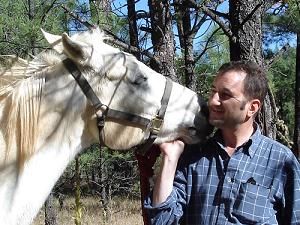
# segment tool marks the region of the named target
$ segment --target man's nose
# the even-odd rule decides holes
[[[220,100],[218,92],[214,92],[216,93],[212,93],[209,100],[209,104],[212,105],[220,105]]]

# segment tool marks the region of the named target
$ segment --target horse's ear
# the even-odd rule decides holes
[[[62,39],[61,36],[57,35],[54,35],[47,32],[42,29],[41,30],[42,32],[44,37],[54,50],[55,50],[60,53],[64,52],[63,51],[63,48],[61,40]]]
[[[79,41],[73,40],[65,33],[63,33],[62,38],[62,42],[65,54],[72,59],[73,59],[82,63],[88,59],[91,55],[91,47]]]

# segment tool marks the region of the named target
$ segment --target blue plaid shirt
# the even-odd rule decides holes
[[[290,150],[276,141],[262,135],[258,128],[248,142],[236,149],[235,153],[230,158],[225,150],[220,132],[216,133],[208,142],[200,146],[187,146],[179,161],[172,192],[166,201],[154,207],[151,204],[151,196],[145,200],[145,206],[148,210],[149,216],[152,224],[160,225],[171,224],[199,225],[216,224],[224,225],[229,224],[300,224],[300,168],[299,163]]]

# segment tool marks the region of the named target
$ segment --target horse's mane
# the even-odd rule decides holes
[[[25,159],[35,151],[35,146],[38,129],[40,107],[41,105],[41,94],[42,94],[46,71],[61,60],[59,56],[51,51],[47,53],[42,53],[37,56],[31,61],[22,59],[14,56],[4,56],[2,62],[5,62],[6,67],[0,67],[0,101],[4,110],[4,104],[7,109],[7,118],[4,125],[3,123],[1,126],[3,130],[6,144],[5,159],[6,160],[10,157],[14,158],[16,156],[10,155],[12,149],[16,149],[17,159],[20,169],[22,169]]]
[[[13,91],[16,87],[26,79],[32,77],[39,77],[44,70],[60,62],[61,58],[59,54],[54,51],[47,51],[49,52],[44,52],[38,55],[32,60],[25,60],[14,55],[0,56],[0,98],[8,94]]]

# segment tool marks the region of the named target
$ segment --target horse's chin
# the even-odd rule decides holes
[[[186,135],[182,137],[185,142],[186,143],[191,144],[195,144],[201,142],[205,140],[209,137],[213,130],[213,126],[212,126],[208,124],[205,128],[203,128],[200,130],[194,127],[191,127],[187,129],[187,131]]]
[[[177,139],[179,139],[183,141],[184,143],[189,144],[195,144],[200,142],[204,139],[203,138],[195,134],[191,134],[193,135],[183,135],[178,137]]]
[[[175,133],[171,133],[167,134],[165,133],[160,136],[155,142],[155,144],[160,144],[166,142],[170,142],[179,139],[183,141],[184,143],[189,144],[196,144],[201,142],[207,139],[207,137],[211,134],[212,130],[212,126],[208,126],[206,130],[200,130],[194,127],[185,128],[180,131],[181,132]]]
[[[169,134],[165,136],[162,136],[158,137],[154,143],[157,144],[166,143],[164,142],[169,142],[180,139],[181,140],[185,143],[188,144],[194,144],[200,142],[201,140],[198,136],[192,135],[188,135],[185,133],[178,134],[172,133],[174,134]]]
[[[199,143],[202,139],[200,137],[196,136],[184,136],[182,137],[177,138],[181,140],[185,143],[188,144],[194,144]]]

